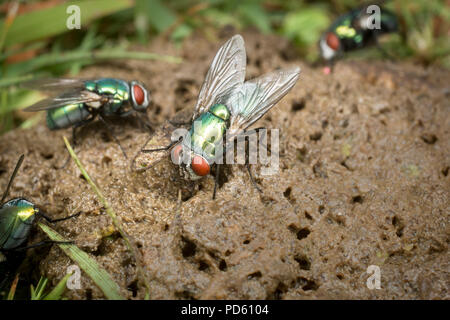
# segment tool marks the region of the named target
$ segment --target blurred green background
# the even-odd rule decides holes
[[[38,93],[24,90],[17,87],[21,82],[38,77],[61,76],[74,76],[85,66],[99,60],[118,59],[157,59],[180,63],[180,58],[163,56],[146,52],[134,52],[127,49],[134,44],[145,44],[160,36],[178,46],[194,32],[200,32],[213,40],[218,30],[230,25],[239,30],[254,28],[265,34],[275,34],[289,39],[295,46],[298,55],[310,63],[318,59],[317,43],[321,34],[336,17],[364,3],[353,0],[310,1],[254,0],[211,0],[207,1],[181,0],[166,1],[158,0],[86,0],[72,1],[54,0],[30,1],[8,1],[0,3],[0,135],[16,127],[28,128],[43,118],[41,114],[32,115],[24,114],[20,109],[37,101],[43,97]],[[395,12],[400,19],[400,32],[383,41],[383,47],[399,60],[409,60],[426,65],[438,65],[450,69],[450,43],[449,39],[450,1],[438,0],[393,0],[384,2],[384,6]],[[81,10],[81,30],[67,30],[66,21],[70,14],[66,12],[68,5],[78,5]],[[379,52],[373,48],[353,53],[350,57],[363,59],[379,57]]]

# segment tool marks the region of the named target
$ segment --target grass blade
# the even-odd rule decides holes
[[[116,214],[100,190],[93,181],[88,174],[81,162],[76,155],[66,137],[63,137],[66,146],[68,150],[70,155],[75,162],[80,171],[95,193],[102,204],[105,208],[107,213],[111,218],[115,227],[120,233],[122,238],[125,242],[127,247],[131,254],[134,258],[136,262],[137,270],[139,276],[144,283],[147,289],[146,296],[149,295],[150,290],[150,286],[147,278],[144,271],[144,268],[139,257],[138,251],[136,246],[134,242],[132,242],[130,238],[123,229],[122,225],[118,218]]]
[[[4,46],[10,46],[15,44],[22,43],[60,34],[68,31],[66,22],[72,13],[65,12],[70,5],[77,5],[80,9],[80,23],[83,28],[92,21],[100,17],[104,16],[126,9],[131,8],[135,3],[131,0],[92,0],[90,1],[71,1],[49,8],[35,11],[16,16],[14,22],[9,28],[4,41]],[[4,20],[0,20],[0,31],[8,23]]]
[[[16,275],[15,279],[14,279],[9,292],[7,298],[7,300],[13,300],[15,295],[16,290],[19,279],[19,274],[16,274]]]
[[[42,297],[46,286],[48,281],[48,279],[44,277],[41,277],[35,289],[32,284],[30,287],[31,295],[31,300],[41,300],[41,296]]]
[[[114,282],[108,272],[99,266],[95,260],[89,257],[90,256],[75,245],[71,244],[57,244],[72,260],[76,262],[79,266],[97,285],[109,300],[122,300],[124,299],[120,294],[118,285]],[[39,223],[39,227],[48,235],[51,240],[58,241],[68,241],[47,225]]]
[[[124,59],[131,60],[159,60],[171,63],[180,63],[182,60],[178,57],[156,54],[157,53],[141,52],[131,52],[123,50],[111,49],[106,50],[88,51],[80,51],[61,53],[54,53],[44,54],[31,60],[15,64],[8,66],[7,71],[8,76],[24,74],[34,71],[38,69],[58,64],[76,62],[82,61],[86,63],[105,60]],[[7,86],[11,81],[6,80],[5,82]]]
[[[67,282],[69,278],[72,274],[68,273],[70,274],[65,275],[51,291],[51,292],[46,295],[43,299],[44,300],[60,300],[65,290]]]

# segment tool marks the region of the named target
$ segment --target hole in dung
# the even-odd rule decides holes
[[[304,228],[300,229],[297,233],[297,239],[300,240],[304,239],[310,234],[310,230],[307,228]]]
[[[309,260],[306,256],[302,255],[301,256],[297,256],[294,258],[297,262],[299,265],[300,269],[305,270],[310,270],[311,264]]]
[[[182,250],[182,254],[184,258],[187,258],[195,255],[196,251],[196,245],[190,240],[186,238],[182,237],[183,245]]]

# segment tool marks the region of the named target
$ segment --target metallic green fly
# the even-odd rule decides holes
[[[217,164],[216,181],[213,196],[215,198],[221,162],[217,159],[223,156],[225,150],[223,141],[236,139],[244,134],[248,128],[264,115],[281,99],[287,94],[297,81],[300,71],[298,67],[284,69],[269,73],[255,79],[245,81],[246,65],[246,53],[243,38],[239,35],[235,35],[220,48],[213,60],[201,89],[195,109],[190,122],[191,127],[181,139],[181,141],[175,141],[161,148],[140,150],[144,153],[151,153],[155,155],[145,169],[167,157],[169,152],[172,151],[172,158],[179,167],[181,175],[188,180],[196,180],[208,175],[213,164]],[[247,165],[251,180],[254,182],[249,166]]]
[[[380,35],[397,31],[398,27],[398,22],[395,14],[383,8],[376,6],[380,11],[379,20],[380,24],[378,29],[369,24],[373,22],[372,17],[374,11],[369,10],[367,5],[351,11],[339,17],[335,21],[322,36],[319,42],[320,51],[322,58],[326,61],[331,61],[347,52],[366,47],[371,44],[377,45],[380,50],[384,52],[377,42]]]
[[[0,262],[5,261],[9,253],[17,251],[21,251],[47,244],[56,243],[53,241],[47,240],[27,246],[24,246],[27,240],[33,225],[37,217],[43,217],[47,222],[53,223],[69,219],[79,215],[79,213],[64,218],[56,219],[52,219],[45,214],[33,203],[23,198],[15,198],[5,202],[8,193],[14,179],[24,159],[24,154],[19,159],[0,202]]]
[[[150,102],[150,94],[143,84],[137,81],[132,81],[128,82],[120,79],[107,78],[92,80],[68,79],[50,79],[34,80],[26,83],[22,86],[32,89],[45,91],[56,92],[55,96],[38,102],[24,110],[32,112],[43,110],[47,110],[47,125],[50,130],[54,130],[72,127],[74,145],[76,142],[76,128],[80,127],[92,121],[97,117],[101,120],[119,145],[126,158],[126,155],[119,143],[110,130],[105,118],[112,116],[119,116],[123,117],[128,116],[136,112],[145,112]]]

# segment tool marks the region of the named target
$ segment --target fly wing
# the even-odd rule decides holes
[[[297,81],[300,73],[300,68],[296,68],[284,69],[269,73],[246,82],[241,86],[232,91],[229,95],[219,98],[218,101],[225,104],[229,108],[231,113],[229,134],[237,134],[241,131],[246,129],[259,119],[266,113],[281,99],[287,94]]]
[[[7,206],[4,206],[0,207],[0,248],[4,245],[10,236],[11,233],[14,226],[15,218],[17,213],[17,209],[15,207]]]
[[[85,90],[79,91],[65,92],[58,96],[42,100],[24,109],[24,111],[31,112],[53,109],[56,108],[72,104],[85,103],[90,103],[95,104],[99,107],[105,103],[108,102],[108,98],[90,91]]]
[[[24,88],[34,90],[54,92],[58,92],[59,93],[67,91],[76,91],[77,89],[80,91],[84,89],[85,83],[86,80],[78,79],[53,78],[45,78],[43,79],[36,79],[24,82],[24,83],[20,85]]]
[[[216,98],[231,88],[241,85],[245,81],[246,59],[246,55],[243,38],[239,35],[235,35],[224,44],[219,50],[213,60],[207,73],[198,98],[193,117],[194,120],[197,116],[206,111],[213,103]]]

